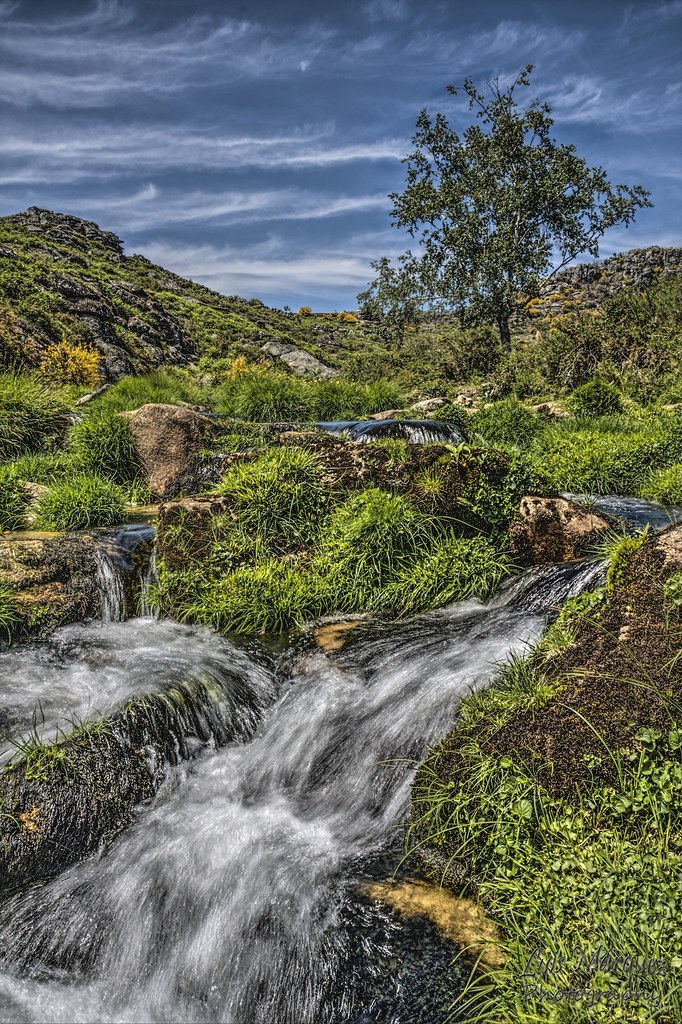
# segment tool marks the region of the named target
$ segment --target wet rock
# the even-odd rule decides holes
[[[100,596],[96,579],[97,559],[96,548],[91,538],[78,536],[34,534],[27,533],[14,536],[4,535],[0,540],[0,580],[12,588],[20,621],[19,634],[46,636],[59,626],[100,615]]]
[[[562,498],[551,498],[524,496],[521,500],[518,514],[509,531],[511,550],[527,564],[549,564],[581,558],[597,540],[612,525],[604,517],[594,514],[584,507]]]
[[[136,448],[146,481],[153,495],[160,498],[167,498],[178,494],[189,479],[196,474],[197,461],[209,438],[218,431],[217,425],[207,417],[190,409],[170,405],[149,403],[133,411],[120,413],[127,420],[134,436]]]
[[[205,746],[248,739],[259,722],[265,698],[251,692],[236,671],[230,679],[177,684],[159,693],[136,696],[108,718],[96,722],[93,728],[80,728],[60,742],[39,748],[0,773],[0,803],[4,812],[0,826],[0,888],[8,888],[55,873],[97,851],[131,823],[136,805],[154,795],[166,777],[168,766],[193,757]]]

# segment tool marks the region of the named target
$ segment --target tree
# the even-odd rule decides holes
[[[392,193],[392,223],[419,241],[420,253],[405,252],[394,267],[386,257],[371,264],[379,276],[358,298],[364,312],[400,328],[421,310],[458,312],[463,322],[495,322],[506,349],[510,342],[510,319],[523,293],[527,299],[537,294],[538,286],[580,254],[599,255],[598,242],[606,230],[619,223],[630,224],[639,208],[651,206],[648,192],[640,186],[611,185],[602,167],[590,168],[572,145],[559,144],[550,134],[553,123],[550,105],[535,100],[524,110],[517,103],[517,89],[528,86],[533,65],[528,65],[505,91],[496,79],[488,85],[488,96],[480,92],[468,77],[462,87],[477,118],[460,137],[440,112],[432,119],[424,108],[418,118],[413,143],[415,151],[405,158],[407,177],[404,193]],[[448,85],[447,92],[456,96],[460,90]]]

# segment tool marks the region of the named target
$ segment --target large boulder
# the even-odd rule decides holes
[[[526,564],[550,564],[582,558],[598,539],[611,525],[607,519],[592,512],[587,508],[562,498],[524,496],[521,500],[518,513],[510,528],[509,534],[512,551]]]
[[[149,403],[135,410],[121,413],[127,419],[134,437],[137,453],[147,483],[154,497],[167,498],[177,495],[191,484],[191,480],[197,476],[200,455],[210,437],[218,431],[217,425],[209,418],[191,409],[170,405]]]

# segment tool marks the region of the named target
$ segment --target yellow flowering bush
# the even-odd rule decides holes
[[[65,338],[49,346],[44,351],[38,368],[41,376],[51,383],[59,385],[66,384],[96,387],[102,382],[104,375],[101,367],[102,357],[94,348],[80,344],[71,344]]]

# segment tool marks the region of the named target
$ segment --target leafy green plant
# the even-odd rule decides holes
[[[139,474],[139,463],[134,438],[128,422],[118,414],[98,414],[83,420],[74,426],[70,435],[70,446],[73,453],[75,463],[85,472],[123,484],[133,481]]]
[[[616,388],[604,381],[595,378],[576,388],[568,398],[567,405],[570,411],[577,417],[590,418],[611,415],[622,411],[623,406],[620,394]]]
[[[79,475],[71,477],[52,485],[49,490],[38,502],[36,508],[36,525],[44,529],[59,531],[82,529],[90,527],[112,525],[122,520],[125,507],[124,493],[116,484],[96,476]]]

